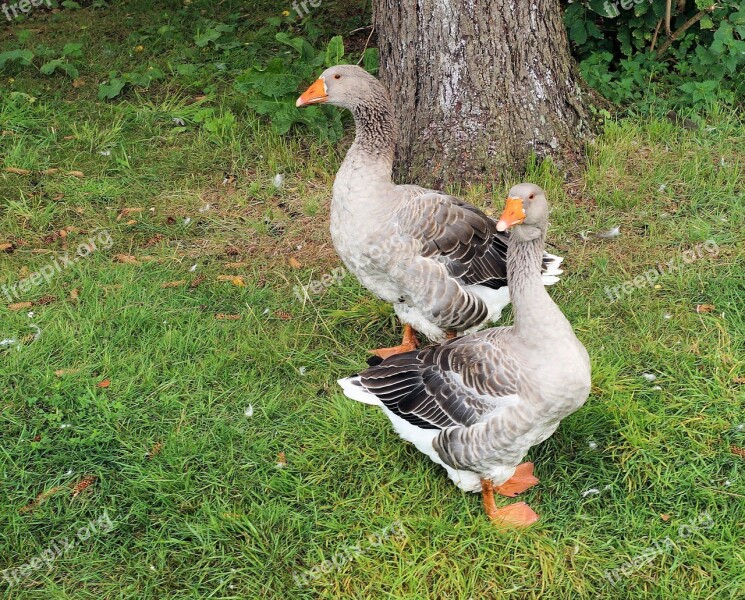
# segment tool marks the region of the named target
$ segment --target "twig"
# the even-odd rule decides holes
[[[718,8],[716,4],[715,4],[701,11],[687,21],[666,40],[657,53],[658,57],[662,55],[682,34],[699,21],[707,14]]]
[[[368,46],[373,34],[374,34],[375,28],[374,26],[371,26],[371,30],[369,35],[367,39],[360,58],[357,64],[361,64],[364,58],[365,51],[367,50]]]
[[[654,52],[655,47],[657,40],[659,31],[663,21],[661,18],[658,22],[654,32],[653,38],[651,43],[650,50],[652,52]]]
[[[672,0],[666,0],[665,28],[667,36],[670,37],[672,33],[671,28],[671,14]]]

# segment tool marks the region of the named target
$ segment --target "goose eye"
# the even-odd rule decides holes
[[[334,79],[338,79],[337,80],[341,78],[341,75],[340,74],[336,74],[335,76],[334,74]]]
[[[529,199],[532,200],[535,198],[535,194],[533,193],[529,195]]]

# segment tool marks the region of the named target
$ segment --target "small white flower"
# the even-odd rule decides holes
[[[595,441],[589,441],[588,444],[589,448],[595,450],[593,449],[597,449],[598,445]]]
[[[28,318],[33,318],[35,315],[36,314],[32,311],[31,311],[27,313]]]
[[[273,184],[275,188],[280,189],[283,185],[285,176],[283,175],[285,174],[276,174],[273,180]]]
[[[247,408],[244,411],[244,415],[247,417],[252,417],[254,413],[254,409],[252,404],[249,404]]]
[[[643,373],[642,376],[645,379],[650,382],[655,381],[657,378],[657,376],[651,373]]]

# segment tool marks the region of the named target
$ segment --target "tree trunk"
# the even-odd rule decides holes
[[[562,168],[571,169],[583,161],[583,149],[591,131],[568,43],[558,0],[374,0],[374,24],[378,35],[381,61],[381,79],[390,91],[401,128],[395,169],[399,179],[438,187],[447,182],[494,182],[525,171],[526,162],[533,151],[540,158],[551,156]]]

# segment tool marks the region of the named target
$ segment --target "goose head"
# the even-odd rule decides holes
[[[326,69],[320,76],[296,101],[296,106],[300,108],[315,104],[328,104],[345,108],[352,111],[361,104],[377,99],[385,103],[389,102],[387,93],[377,79],[362,68],[355,65],[338,65]]]
[[[535,184],[527,183],[522,183],[511,188],[508,194],[505,207],[497,224],[497,230],[501,232],[511,228],[515,238],[522,241],[529,241],[541,237],[547,231],[549,210],[544,190]]]

